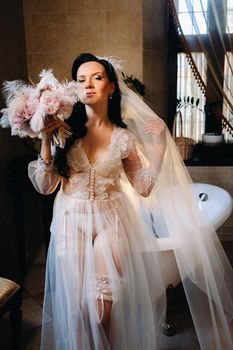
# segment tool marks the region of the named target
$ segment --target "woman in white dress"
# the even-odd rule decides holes
[[[120,177],[123,171],[132,185],[141,196],[149,196],[155,182],[158,171],[152,167],[143,167],[135,146],[135,138],[121,118],[121,98],[116,74],[112,66],[108,61],[99,59],[89,54],[81,54],[74,63],[72,73],[79,86],[79,99],[68,122],[71,127],[72,135],[68,141],[64,150],[58,150],[54,163],[51,154],[51,132],[59,126],[59,121],[49,121],[43,133],[40,159],[29,164],[29,175],[35,187],[40,193],[49,194],[60,184],[60,189],[55,200],[51,232],[51,239],[48,253],[44,307],[44,317],[49,317],[50,321],[44,319],[41,345],[41,349],[77,350],[128,349],[156,349],[159,342],[159,332],[165,311],[164,288],[160,274],[156,255],[148,257],[147,268],[141,253],[150,243],[150,239],[145,240],[142,227],[121,188]],[[165,149],[165,124],[159,118],[146,122],[144,132],[155,134],[161,141],[162,147],[158,154],[160,165]],[[152,275],[155,281],[147,281]]]
[[[79,89],[79,98],[68,121],[72,134],[67,141],[64,149],[57,148],[55,156],[51,156],[51,133],[60,125],[59,121],[48,121],[42,135],[42,145],[40,159],[29,164],[29,175],[36,189],[41,193],[48,194],[61,186],[55,200],[47,262],[41,346],[41,350],[158,350],[165,349],[161,326],[164,320],[166,308],[165,286],[162,274],[161,257],[164,253],[160,251],[156,234],[166,236],[169,242],[169,250],[174,254],[196,330],[201,350],[233,350],[232,324],[233,314],[233,272],[213,227],[209,223],[207,216],[200,211],[198,200],[193,192],[190,179],[172,139],[162,120],[133,92],[119,80],[110,61],[90,54],[82,54],[73,62],[72,75]]]

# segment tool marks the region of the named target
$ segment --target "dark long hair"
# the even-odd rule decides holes
[[[82,64],[90,61],[94,61],[99,63],[104,66],[107,75],[110,83],[114,83],[115,87],[114,91],[111,98],[108,103],[108,116],[110,121],[114,124],[118,126],[123,128],[127,128],[126,124],[122,121],[121,112],[121,93],[119,88],[118,79],[115,71],[111,63],[104,59],[100,59],[97,57],[89,53],[82,53],[77,57],[73,63],[71,72],[73,80],[77,80],[77,73],[78,69]],[[59,174],[66,178],[70,177],[70,170],[68,164],[66,155],[71,146],[73,145],[76,140],[85,136],[87,132],[86,121],[87,123],[87,116],[85,106],[84,104],[78,101],[74,106],[70,117],[66,122],[71,128],[72,135],[66,140],[65,146],[63,149],[57,147],[55,161],[55,166],[57,167]]]

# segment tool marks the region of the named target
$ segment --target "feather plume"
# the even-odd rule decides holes
[[[46,115],[46,109],[44,105],[39,105],[36,112],[33,116],[30,121],[30,125],[33,132],[40,132],[44,127],[44,122]]]
[[[39,75],[41,79],[37,85],[29,85],[20,80],[10,81],[5,81],[3,85],[3,91],[7,107],[7,108],[0,110],[3,115],[0,121],[0,126],[5,127],[11,127],[11,135],[16,135],[20,137],[38,137],[45,125],[46,114],[53,118],[63,121],[70,116],[74,104],[78,98],[78,94],[77,83],[73,81],[69,82],[66,80],[60,84],[54,76],[52,69],[48,70],[43,70]],[[70,136],[70,131],[63,127],[53,133],[53,142],[61,147],[64,147],[66,138]]]
[[[28,89],[30,89],[30,86],[24,83],[23,81],[19,80],[16,80],[12,81],[4,81],[3,84],[3,90],[2,88],[4,99],[5,97],[6,105],[8,106],[14,98],[20,95],[25,91]]]
[[[0,123],[1,127],[6,128],[10,127],[10,125],[8,115],[8,108],[5,108],[0,111],[3,115],[1,119],[0,118]]]
[[[126,61],[123,60],[118,57],[114,56],[97,56],[98,59],[102,59],[107,61],[113,66],[115,71],[117,72],[121,72],[123,69]]]
[[[23,95],[18,95],[18,96],[11,100],[10,104],[9,102],[9,107],[10,111],[15,113],[22,114],[24,109],[25,100],[25,96]]]
[[[69,82],[67,81],[65,81],[61,83],[57,86],[57,92],[61,94],[61,99],[65,102],[72,104],[72,105],[77,102],[78,96],[78,87],[77,82],[73,81]]]
[[[53,70],[52,69],[48,69],[48,70],[43,69],[39,76],[41,79],[39,83],[37,85],[36,90],[38,91],[42,90],[49,89],[56,87],[58,83],[58,81],[53,74]]]

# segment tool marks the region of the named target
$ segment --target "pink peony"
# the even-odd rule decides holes
[[[51,91],[47,90],[43,92],[40,98],[40,102],[44,105],[46,112],[46,114],[51,115],[55,114],[58,110],[60,105],[60,102],[55,93]]]
[[[35,113],[39,104],[39,98],[36,96],[32,94],[25,97],[24,113],[24,117],[26,120],[31,119],[31,118]]]
[[[18,126],[23,127],[24,125],[25,124],[23,115],[18,113],[11,113],[9,117],[9,120],[10,124],[13,128],[18,127]]]
[[[76,84],[73,82],[58,83],[51,70],[44,71],[40,74],[41,80],[36,86],[31,86],[22,82],[17,80],[12,82],[5,82],[6,100],[7,108],[5,108],[1,111],[3,115],[0,121],[0,126],[5,127],[11,127],[12,135],[17,135],[21,137],[37,137],[45,125],[47,117],[62,120],[67,119],[72,112],[73,106],[77,99]],[[53,142],[63,148],[65,140],[70,134],[59,127],[59,132],[55,130]]]

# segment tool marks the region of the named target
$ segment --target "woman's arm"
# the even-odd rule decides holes
[[[127,157],[122,160],[124,170],[128,179],[137,192],[141,195],[145,197],[149,196],[154,186],[160,171],[166,147],[166,135],[165,131],[166,127],[163,121],[159,118],[157,119],[148,121],[145,125],[144,130],[148,133],[152,133],[155,138],[155,148],[153,154],[151,155],[151,159],[150,163],[148,167],[143,166],[135,145],[135,142],[133,142],[130,152]]]
[[[128,157],[122,160],[124,170],[127,177],[129,181],[137,192],[141,195],[145,197],[149,196],[150,193],[154,186],[155,182],[157,176],[154,173],[150,167],[146,168],[145,169],[142,165],[141,160],[137,152],[135,145],[134,145]]]
[[[41,152],[39,156],[37,161],[32,161],[34,162],[29,163],[28,169],[28,173],[29,177],[33,184],[36,190],[40,193],[45,194],[49,194],[53,192],[56,188],[60,182],[61,178],[53,164],[51,148],[52,132],[60,126],[62,122],[57,120],[51,120],[46,123],[46,127],[44,129],[42,133],[42,139]]]

